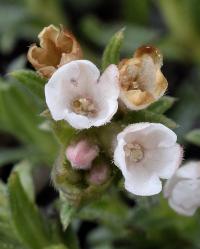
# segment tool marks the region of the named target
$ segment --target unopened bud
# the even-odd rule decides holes
[[[96,158],[99,152],[99,149],[97,145],[92,144],[86,140],[82,140],[75,144],[73,144],[68,146],[66,150],[66,156],[67,158],[70,162],[73,168],[78,169],[88,170],[91,166],[92,161]]]
[[[102,163],[97,165],[96,165],[92,167],[90,171],[88,173],[87,179],[88,183],[95,185],[99,185],[103,184],[107,181],[110,174],[110,172],[109,165],[104,163]]]

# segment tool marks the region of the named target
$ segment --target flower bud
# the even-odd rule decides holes
[[[46,27],[40,32],[38,36],[40,43],[40,48],[35,43],[30,47],[27,56],[29,61],[38,72],[38,73],[47,78],[50,78],[51,76],[57,68],[73,60],[76,60],[82,58],[82,52],[80,46],[73,35],[62,27],[62,25],[60,29],[52,25]]]
[[[75,144],[73,144],[68,146],[66,150],[66,156],[67,158],[70,162],[73,168],[78,169],[86,170],[90,168],[91,166],[92,161],[96,158],[99,152],[99,149],[97,145],[92,144],[86,140],[82,140]]]
[[[105,163],[101,163],[101,164],[94,165],[88,173],[87,178],[88,183],[92,184],[93,185],[99,185],[103,184],[107,181],[110,174],[110,172],[109,165]]]

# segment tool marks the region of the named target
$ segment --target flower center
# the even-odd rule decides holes
[[[125,149],[124,147],[126,157],[132,162],[136,163],[142,160],[144,156],[144,153],[143,148],[140,144],[136,143],[129,143],[125,145]]]
[[[86,116],[91,116],[91,117],[95,116],[97,111],[96,106],[92,100],[88,98],[81,97],[79,98],[78,98],[72,101],[72,108],[75,113]]]

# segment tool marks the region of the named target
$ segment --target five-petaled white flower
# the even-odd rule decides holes
[[[155,123],[138,123],[130,125],[117,135],[117,145],[114,154],[114,162],[122,172],[125,179],[125,188],[130,192],[137,195],[148,196],[159,193],[162,189],[162,184],[159,178],[167,179],[171,177],[180,164],[182,159],[182,148],[176,143],[177,137],[173,131],[161,124]]]
[[[119,78],[117,66],[111,64],[100,77],[100,72],[96,66],[92,62],[85,60],[77,60],[68,63],[59,68],[52,76],[45,86],[45,90],[46,102],[54,120],[65,120],[72,126],[77,129],[82,129],[89,128],[93,126],[100,126],[110,121],[114,114],[116,113],[118,106],[117,100],[119,95]]]
[[[197,161],[192,161],[187,163],[183,166],[178,169],[173,176],[173,177],[168,180],[164,188],[164,196],[168,199],[170,207],[176,211],[177,213],[188,216],[192,216],[195,212],[198,207],[200,207],[200,161],[196,162]]]

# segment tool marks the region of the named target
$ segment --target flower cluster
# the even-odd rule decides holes
[[[126,115],[136,116],[139,110],[145,109],[154,102],[158,101],[164,94],[168,85],[167,81],[161,71],[161,67],[163,62],[162,55],[158,49],[151,46],[144,46],[137,49],[132,58],[124,59],[117,64],[110,64],[103,73],[90,61],[82,59],[82,54],[80,46],[72,34],[62,28],[60,30],[51,25],[39,33],[40,47],[34,45],[29,48],[28,59],[40,74],[49,79],[45,86],[45,93],[46,103],[52,118],[52,122],[63,122],[76,131],[74,136],[70,136],[70,141],[63,150],[64,159],[61,164],[66,163],[70,164],[70,169],[59,167],[59,176],[63,183],[68,176],[68,183],[75,183],[81,179],[85,179],[81,186],[96,186],[100,188],[113,179],[116,171],[123,174],[125,189],[135,195],[148,196],[157,194],[162,191],[162,179],[169,179],[165,186],[164,194],[169,200],[169,205],[179,213],[187,215],[192,215],[200,204],[200,197],[197,190],[200,186],[200,163],[193,162],[180,168],[183,156],[183,149],[177,142],[177,137],[175,133],[163,124],[144,119],[137,122],[126,122]],[[67,192],[62,185],[62,190],[69,195],[69,184]],[[88,188],[80,193],[89,193]],[[56,186],[59,184],[55,176]],[[70,172],[76,175],[72,176]]]

